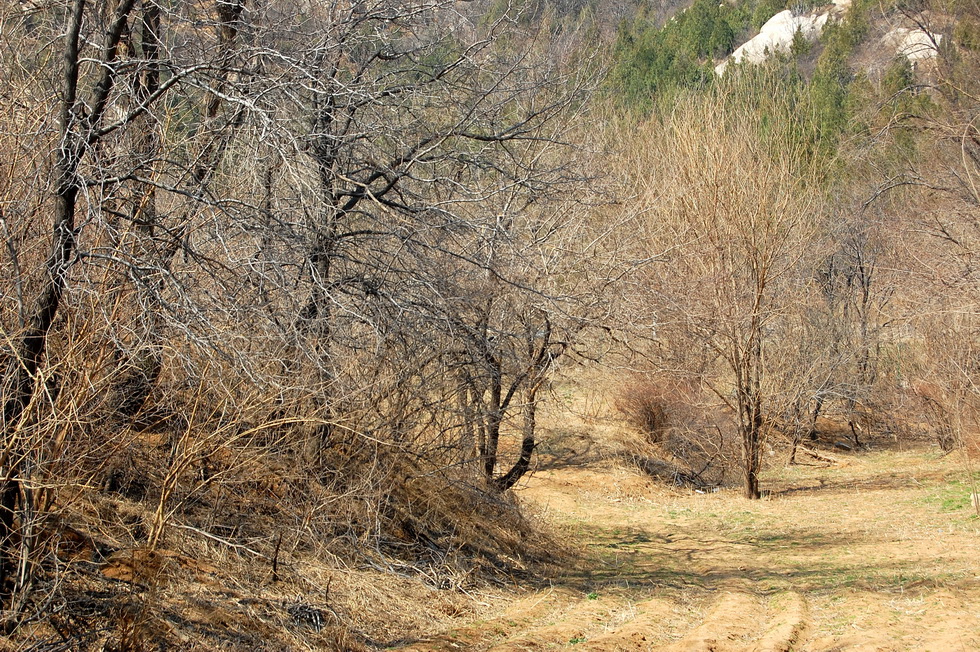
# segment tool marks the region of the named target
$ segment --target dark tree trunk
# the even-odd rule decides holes
[[[749,499],[758,499],[762,496],[759,487],[759,475],[761,463],[761,444],[763,424],[759,402],[753,402],[752,415],[743,432],[743,483],[744,496]]]
[[[808,435],[808,439],[815,442],[818,438],[818,431],[816,425],[818,417],[822,410],[824,400],[822,396],[818,396],[815,401],[815,405],[811,415],[810,428]]]
[[[64,55],[63,94],[58,128],[62,138],[54,168],[56,182],[52,231],[52,248],[46,263],[44,284],[17,349],[17,356],[9,370],[3,409],[3,442],[6,455],[0,487],[0,595],[5,603],[12,589],[13,549],[15,545],[17,504],[20,491],[20,452],[17,442],[17,431],[26,409],[34,395],[37,383],[37,372],[45,353],[47,337],[58,311],[66,283],[66,277],[75,242],[74,220],[79,184],[76,174],[81,148],[75,128],[73,111],[77,96],[79,51],[79,38],[86,0],[75,0]]]
[[[131,418],[141,410],[155,386],[163,367],[163,362],[156,336],[159,331],[159,310],[150,310],[144,315],[143,336],[136,352],[125,357],[125,369],[112,389],[112,408],[120,417]],[[140,23],[140,47],[145,64],[142,73],[135,78],[132,85],[132,103],[134,107],[145,106],[160,87],[160,65],[159,61],[161,13],[159,5],[154,2],[143,1]],[[131,221],[145,238],[145,245],[135,254],[144,260],[160,260],[173,254],[164,254],[157,242],[158,216],[156,206],[156,189],[152,184],[136,182],[128,212]],[[135,120],[131,137],[124,142],[131,147],[134,168],[146,177],[150,176],[155,159],[159,156],[160,142],[158,129],[151,114],[143,114]],[[150,286],[160,291],[159,271],[149,279]],[[154,300],[152,296],[148,299],[151,306]]]
[[[165,284],[164,277],[180,247],[180,243],[189,215],[182,217],[176,226],[168,230],[167,241],[158,234],[160,224],[155,205],[154,188],[148,184],[144,191],[136,194],[137,202],[132,211],[132,222],[146,235],[150,244],[143,263],[155,266],[155,270],[145,281],[146,299],[144,337],[137,350],[130,354],[125,362],[127,368],[113,388],[115,411],[122,417],[133,417],[143,408],[156,386],[163,368],[163,310],[160,296]],[[245,0],[217,0],[215,5],[219,26],[217,92],[209,92],[204,100],[203,117],[192,137],[193,165],[190,171],[194,185],[201,191],[208,186],[234,133],[243,120],[243,111],[239,108],[231,119],[225,134],[215,138],[214,130],[223,101],[222,97],[230,77]],[[141,46],[147,65],[141,78],[136,79],[133,90],[135,106],[145,105],[160,87],[160,69],[159,56],[161,20],[159,4],[147,1],[143,3]],[[138,163],[151,162],[159,153],[158,139],[151,120],[146,119],[146,133],[137,133],[134,149],[145,160]]]
[[[502,403],[502,374],[499,361],[489,353],[486,358],[489,364],[490,380],[490,402],[488,406],[486,434],[485,444],[481,452],[485,477],[492,483],[497,462],[497,458],[501,424],[505,407]]]
[[[503,492],[514,486],[528,471],[535,446],[537,395],[545,380],[555,352],[552,349],[552,329],[550,320],[545,316],[543,334],[538,342],[537,327],[529,326],[526,336],[526,353],[528,362],[526,370],[515,379],[502,402],[499,414],[508,408],[515,393],[520,387],[524,387],[525,401],[523,407],[522,443],[518,458],[509,471],[502,476],[492,480],[492,485],[499,491]],[[496,425],[499,434],[499,416]]]
[[[852,413],[848,423],[853,436],[854,444],[856,448],[860,448],[862,444],[859,437],[859,433],[861,430],[861,426],[857,421],[854,414]]]
[[[752,335],[747,345],[745,354],[741,361],[739,392],[740,410],[740,426],[742,438],[744,496],[749,499],[758,499],[762,496],[759,487],[759,475],[761,463],[761,448],[764,426],[762,392],[763,357],[762,352],[762,329],[757,318],[753,318]]]
[[[522,443],[518,459],[508,472],[494,481],[495,488],[501,492],[508,490],[516,484],[528,472],[535,447],[536,417],[536,400],[537,388],[533,387],[528,390],[524,407]]]
[[[59,118],[60,145],[53,169],[55,181],[51,252],[46,262],[43,285],[17,348],[17,356],[8,372],[2,416],[2,432],[5,455],[0,480],[0,596],[6,602],[13,587],[13,563],[17,524],[16,517],[21,491],[21,467],[24,453],[18,440],[18,431],[37,389],[39,378],[38,373],[47,348],[48,336],[60,308],[76,243],[75,216],[78,194],[82,185],[78,175],[79,162],[94,129],[100,122],[108,102],[115,78],[113,65],[128,17],[135,0],[121,0],[107,33],[101,75],[95,83],[87,119],[88,134],[79,133],[77,108],[80,55],[79,46],[86,0],[75,0],[72,7],[64,54],[63,84]]]

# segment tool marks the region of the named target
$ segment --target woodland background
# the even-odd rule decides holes
[[[636,454],[665,479],[702,488],[737,483],[748,498],[759,498],[764,448],[778,445],[786,460],[826,458],[812,443],[821,416],[845,422],[854,448],[871,432],[932,439],[945,451],[977,445],[978,420],[977,239],[980,234],[980,5],[970,0],[855,1],[812,43],[801,38],[762,65],[731,66],[718,78],[713,66],[785,6],[778,0],[680,3],[372,0],[337,2],[7,0],[0,10],[0,393],[0,596],[10,644],[133,649],[164,636],[133,616],[132,595],[105,586],[153,587],[164,566],[199,572],[220,549],[241,587],[280,581],[306,558],[334,567],[359,566],[461,590],[462,578],[531,577],[550,546],[509,492],[534,467],[541,410],[561,407],[555,381],[598,366],[620,370],[603,392],[645,447]],[[321,619],[315,633],[338,646],[368,644],[355,615],[297,604],[292,617]],[[934,56],[913,63],[882,43],[895,25],[938,34]]]

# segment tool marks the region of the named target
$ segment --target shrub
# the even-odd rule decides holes
[[[614,407],[630,427],[640,435],[627,443],[628,456],[635,465],[649,475],[674,484],[701,487],[719,486],[731,478],[738,467],[739,443],[732,427],[730,415],[716,406],[703,404],[698,388],[691,383],[680,380],[637,376],[620,388]]]
[[[663,442],[671,423],[672,403],[676,398],[668,387],[655,381],[639,379],[635,379],[622,388],[615,402],[615,407],[629,425],[635,428],[648,437],[651,442]]]

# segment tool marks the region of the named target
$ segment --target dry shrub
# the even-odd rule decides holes
[[[423,572],[435,572],[443,576],[436,584],[437,588],[456,588],[465,584],[466,576],[510,578],[517,576],[530,577],[536,566],[556,559],[554,542],[532,527],[511,495],[498,495],[485,492],[462,477],[440,476],[412,478],[396,486],[389,496],[388,529],[385,546],[403,558],[413,558],[424,564]]]
[[[641,432],[654,442],[662,441],[671,425],[672,418],[676,421],[676,414],[672,408],[676,408],[677,398],[673,388],[653,380],[639,378],[635,378],[621,388],[615,402],[615,407],[627,423]]]
[[[35,523],[20,523],[32,533],[30,586],[22,587],[21,627],[11,641],[16,650],[66,640],[69,649],[156,649],[161,642],[199,649],[218,647],[233,630],[240,649],[362,649],[364,641],[423,632],[417,601],[392,602],[382,614],[362,612],[360,595],[399,574],[407,595],[410,585],[453,591],[534,572],[536,563],[548,561],[555,547],[538,535],[512,499],[488,493],[475,470],[441,465],[357,422],[333,424],[338,435],[326,443],[316,437],[321,422],[296,416],[274,419],[278,414],[302,414],[302,407],[289,411],[245,382],[234,383],[227,369],[203,367],[194,383],[164,372],[152,407],[154,419],[97,418],[104,404],[80,402],[65,391],[44,411],[39,406],[35,429],[23,433],[37,443],[31,485],[45,488],[34,504]],[[176,562],[113,576],[120,559],[147,559],[154,551]],[[365,586],[352,579],[330,590],[333,575],[356,576],[351,567],[375,569],[377,578]],[[412,604],[411,617],[398,612]]]
[[[401,449],[365,439],[324,451],[325,468],[330,469],[325,492],[333,497],[326,520],[336,544],[333,552],[371,565],[381,570],[395,568],[411,574],[437,589],[458,588],[476,580],[529,574],[537,563],[546,563],[553,557],[554,545],[525,518],[513,497],[488,491],[478,469],[466,465],[445,467]],[[298,506],[308,504],[307,497],[299,496]]]
[[[694,383],[677,379],[636,376],[621,389],[615,403],[616,409],[639,436],[628,438],[626,445],[630,460],[647,474],[673,484],[701,487],[720,485],[733,475],[732,471],[737,468],[739,451],[729,415],[704,401],[699,388]]]

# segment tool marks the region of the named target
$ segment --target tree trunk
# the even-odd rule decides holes
[[[8,371],[2,417],[3,452],[0,485],[0,597],[5,603],[13,590],[12,564],[17,535],[16,515],[21,493],[21,467],[24,454],[18,433],[39,384],[38,372],[46,352],[48,336],[60,308],[76,243],[75,218],[78,195],[82,185],[78,175],[78,167],[85,148],[96,140],[89,132],[83,135],[78,132],[78,90],[80,55],[79,46],[86,0],[74,0],[72,7],[64,54],[63,85],[59,116],[60,144],[53,168],[55,181],[51,252],[46,262],[43,284],[16,350],[17,354]],[[136,0],[121,0],[106,35],[101,74],[94,86],[86,123],[90,130],[99,124],[105,111],[115,79],[114,62],[127,19]]]
[[[530,463],[535,447],[537,387],[532,387],[527,390],[526,400],[523,410],[522,444],[518,459],[506,474],[494,480],[494,485],[497,490],[503,492],[511,488],[526,474],[530,467]]]
[[[762,329],[757,317],[753,317],[751,335],[747,347],[747,352],[742,362],[743,385],[739,390],[741,396],[743,416],[742,421],[744,495],[749,499],[759,499],[761,495],[759,488],[759,474],[761,463],[761,444],[764,422],[763,418],[762,385],[763,362],[762,351]]]
[[[76,175],[81,147],[78,136],[75,132],[73,109],[76,101],[78,80],[79,38],[86,0],[75,0],[64,55],[64,83],[59,125],[61,142],[54,168],[56,182],[52,231],[52,248],[46,263],[44,284],[17,348],[17,357],[10,365],[3,409],[3,477],[0,481],[0,596],[5,604],[11,593],[12,571],[16,532],[16,512],[20,489],[20,469],[22,452],[17,440],[22,418],[35,393],[38,379],[37,373],[46,349],[47,337],[58,311],[66,283],[66,277],[75,243],[74,220],[77,198],[80,186]]]
[[[816,425],[819,415],[822,410],[824,400],[822,396],[818,396],[815,401],[815,405],[811,415],[810,428],[808,435],[808,439],[815,442],[818,438],[818,433]]]
[[[753,500],[757,500],[761,498],[761,494],[759,489],[758,472],[758,468],[753,468],[749,469],[746,469],[744,485],[744,496],[749,499]]]
[[[543,329],[539,345],[535,345],[539,337],[538,330],[533,324],[529,324],[526,339],[528,366],[524,373],[517,377],[504,398],[500,410],[501,414],[511,403],[511,398],[521,385],[525,386],[524,394],[522,437],[521,449],[517,460],[507,473],[493,481],[494,487],[501,492],[508,490],[516,484],[528,471],[535,446],[537,395],[546,378],[553,356],[551,337],[552,329],[550,320],[545,316]]]
[[[475,429],[475,416],[472,409],[471,388],[472,384],[465,373],[462,373],[457,390],[457,399],[461,425],[459,447],[460,464],[468,467],[474,459],[474,452],[478,455],[477,440]]]
[[[762,428],[761,413],[758,417],[754,417],[743,431],[743,488],[745,497],[753,500],[761,498],[759,486],[759,474],[761,463],[761,438]]]
[[[488,482],[493,483],[494,472],[496,467],[501,424],[503,416],[502,395],[502,374],[499,361],[488,353],[487,359],[491,376],[490,381],[490,401],[487,412],[487,423],[485,444],[481,452],[484,474]]]
[[[156,233],[160,221],[154,206],[155,197],[152,186],[148,186],[140,204],[134,207],[133,221],[149,238],[152,245],[144,263],[156,267],[147,281],[146,316],[143,341],[127,362],[128,369],[113,388],[115,409],[121,416],[132,417],[143,408],[156,385],[163,368],[164,337],[160,294],[163,290],[165,273],[179,250],[180,240],[190,216],[184,215],[175,227],[168,230],[169,243]],[[232,65],[236,52],[244,0],[217,0],[215,4],[219,27],[216,91],[207,93],[203,104],[202,119],[192,135],[190,148],[194,163],[190,171],[195,186],[200,192],[207,187],[215,173],[233,134],[242,123],[245,114],[239,106],[228,124],[226,133],[217,138],[214,133],[226,86],[233,80]],[[145,1],[143,9],[142,50],[148,63],[144,77],[136,83],[133,94],[138,106],[157,92],[160,82],[159,47],[161,42],[159,5]],[[136,145],[151,160],[158,152],[158,144],[147,119],[147,134]]]
[[[136,415],[143,407],[156,384],[163,366],[159,340],[160,314],[155,296],[161,288],[161,271],[157,270],[149,280],[149,285],[155,289],[146,300],[150,307],[141,317],[141,337],[136,351],[124,357],[122,374],[111,390],[111,409],[120,416],[130,418]],[[160,7],[154,2],[143,2],[140,35],[140,47],[146,68],[132,82],[132,107],[147,105],[160,86],[160,65],[159,61],[161,16]],[[134,254],[142,261],[166,260],[174,254],[165,251],[156,234],[159,218],[156,207],[156,188],[151,183],[135,182],[128,212],[130,221],[146,240]],[[130,147],[130,152],[121,152],[122,156],[133,156],[133,169],[146,178],[152,177],[154,165],[160,150],[160,135],[154,117],[145,112],[134,121],[131,135],[120,147]]]

